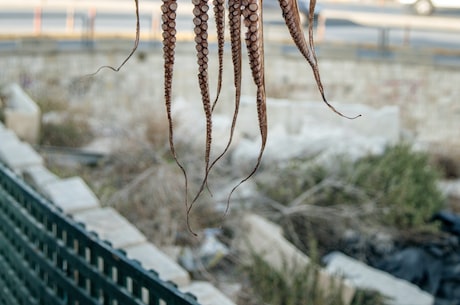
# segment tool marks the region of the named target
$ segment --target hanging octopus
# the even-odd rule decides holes
[[[193,18],[197,64],[197,76],[206,123],[206,137],[204,159],[204,176],[200,187],[190,204],[188,198],[188,183],[187,174],[177,155],[174,142],[174,128],[171,107],[173,78],[176,42],[176,13],[178,6],[177,0],[163,0],[161,9],[164,67],[164,92],[166,111],[169,124],[169,143],[172,156],[182,172],[185,180],[185,205],[188,216],[193,206],[207,184],[209,174],[212,168],[225,154],[231,145],[238,115],[241,97],[242,59],[242,45],[241,36],[244,25],[246,47],[253,81],[257,89],[256,97],[257,115],[261,140],[261,144],[257,161],[251,172],[232,189],[227,200],[227,210],[229,206],[231,196],[236,189],[255,174],[260,165],[267,140],[267,110],[265,88],[265,78],[262,0],[227,0],[227,6],[224,0],[213,0],[214,13],[217,32],[218,64],[217,91],[216,97],[212,103],[209,91],[208,62],[209,58],[208,37],[208,16],[209,7],[208,0],[191,0],[193,5]],[[233,66],[233,79],[235,94],[233,117],[227,144],[223,152],[211,161],[212,135],[212,117],[213,111],[218,101],[222,86],[225,18],[225,6],[228,11],[228,24],[230,32],[231,55]],[[311,68],[319,91],[324,103],[333,111],[344,118],[353,119],[361,116],[349,117],[344,115],[335,109],[326,99],[320,76],[313,38],[313,23],[316,0],[310,0],[308,23],[308,41],[306,40],[301,21],[297,0],[278,0],[281,8],[283,18],[294,43]],[[131,52],[118,68],[103,66],[96,71],[93,75],[103,68],[107,68],[117,71],[129,60],[138,47],[140,27],[139,22],[139,0],[134,0],[136,7],[136,38],[134,46]]]
[[[162,26],[164,69],[164,93],[167,116],[169,124],[169,142],[172,155],[183,174],[185,182],[185,204],[188,216],[193,206],[207,184],[209,174],[214,165],[225,155],[231,145],[239,111],[241,92],[242,68],[242,42],[241,36],[244,26],[245,36],[245,42],[253,81],[257,89],[256,98],[257,114],[261,143],[257,160],[251,172],[232,189],[227,200],[227,211],[231,196],[236,189],[255,174],[261,163],[267,139],[267,122],[264,56],[262,0],[226,0],[212,0],[213,8],[217,33],[218,59],[218,74],[216,96],[212,103],[210,95],[208,71],[209,50],[208,43],[208,33],[209,5],[208,0],[191,0],[193,5],[193,18],[197,64],[197,78],[206,122],[206,134],[204,160],[204,174],[200,188],[193,198],[192,203],[188,202],[188,182],[185,168],[180,162],[176,152],[174,141],[174,130],[171,106],[176,40],[176,13],[178,6],[177,0],[162,0]],[[218,101],[222,86],[224,45],[225,7],[228,11],[228,22],[230,33],[231,54],[233,69],[234,91],[235,89],[233,118],[226,147],[215,159],[211,161],[212,136],[212,121],[213,111]],[[297,0],[278,0],[284,20],[294,43],[311,68],[319,91],[324,103],[338,115],[352,119],[360,116],[348,117],[339,112],[327,101],[321,80],[314,46],[313,33],[313,23],[316,0],[310,0],[308,23],[308,41],[306,40],[301,21]],[[118,68],[104,67],[117,71],[122,67],[133,54],[137,48],[139,40],[139,23],[138,0],[134,0],[136,5],[136,40],[134,48],[127,58]]]
[[[211,104],[208,75],[208,58],[209,54],[208,43],[208,15],[209,7],[208,0],[192,0],[193,5],[195,44],[197,59],[198,80],[206,122],[206,137],[204,159],[204,177],[200,188],[190,205],[186,199],[187,214],[191,209],[193,204],[199,197],[207,183],[208,176],[212,168],[228,150],[232,141],[238,115],[241,94],[242,52],[241,32],[244,25],[246,47],[253,81],[257,89],[256,97],[257,115],[261,140],[261,144],[257,161],[252,171],[233,188],[228,198],[227,209],[232,194],[238,186],[254,175],[260,165],[267,139],[267,125],[266,98],[264,74],[264,53],[262,0],[227,0],[228,15],[235,96],[233,118],[227,145],[223,152],[211,162],[212,132],[212,113],[218,101],[222,85],[225,21],[224,17],[225,5],[224,0],[214,0],[213,2],[218,44],[218,68],[217,92],[215,100]],[[299,51],[310,65],[323,101],[335,112],[344,117],[326,99],[321,81],[314,47],[313,34],[313,20],[316,0],[310,0],[309,24],[308,28],[309,40],[306,40],[301,22],[297,0],[279,0],[281,11],[290,34]],[[171,151],[177,163],[184,173],[185,180],[187,180],[184,168],[177,158],[174,146],[171,112],[171,93],[174,58],[175,36],[176,31],[174,21],[177,4],[176,0],[163,0],[162,10],[165,81],[165,101],[169,124],[169,138]]]

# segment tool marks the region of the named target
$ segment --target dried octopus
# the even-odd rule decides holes
[[[198,82],[201,94],[203,108],[206,119],[206,138],[204,158],[205,163],[204,168],[205,173],[199,190],[189,205],[187,199],[187,185],[185,197],[188,214],[207,183],[208,176],[212,168],[216,163],[228,150],[232,140],[238,114],[241,94],[242,52],[241,32],[244,25],[245,31],[245,40],[253,81],[257,89],[256,97],[257,115],[261,140],[261,144],[257,161],[252,171],[234,187],[228,197],[227,208],[232,194],[240,184],[244,182],[254,175],[260,165],[267,139],[267,123],[266,100],[264,73],[264,54],[262,0],[227,0],[228,14],[235,95],[235,105],[230,133],[226,148],[214,161],[210,161],[212,142],[212,117],[214,108],[218,100],[222,85],[225,17],[224,19],[225,5],[224,0],[214,0],[213,2],[218,41],[218,60],[219,64],[217,96],[212,104],[210,99],[208,75],[208,18],[209,4],[207,0],[192,0],[193,6],[193,18],[198,69]],[[316,0],[311,0],[309,9],[309,24],[308,28],[309,40],[306,40],[301,22],[297,0],[279,0],[285,23],[294,42],[301,53],[311,67],[319,90],[323,100],[333,111],[342,116],[326,99],[320,77],[316,55],[314,50],[313,31],[313,22]],[[162,6],[165,90],[165,100],[170,134],[169,138],[171,151],[177,163],[184,173],[185,181],[187,178],[184,168],[178,160],[174,145],[171,112],[171,94],[175,41],[175,12],[177,8],[177,0],[163,0]]]
[[[257,161],[252,171],[231,190],[227,202],[228,209],[231,196],[237,187],[252,177],[260,166],[267,139],[267,118],[264,67],[263,16],[262,12],[263,0],[227,0],[228,22],[230,33],[231,54],[233,66],[233,75],[235,95],[233,118],[228,141],[225,149],[218,157],[211,161],[212,135],[212,123],[213,111],[218,101],[222,85],[224,45],[225,11],[225,0],[213,0],[213,5],[217,35],[218,57],[218,69],[217,92],[215,100],[211,102],[209,86],[208,66],[209,54],[208,35],[209,5],[208,0],[192,0],[193,8],[193,18],[197,64],[197,77],[204,112],[206,120],[206,137],[204,159],[204,175],[201,186],[191,202],[188,201],[188,184],[186,170],[179,160],[176,151],[174,141],[174,131],[171,107],[172,99],[172,83],[175,58],[176,36],[176,13],[178,6],[177,0],[164,0],[161,7],[164,66],[164,93],[167,116],[169,124],[169,141],[171,153],[184,176],[185,182],[185,204],[188,216],[193,206],[207,184],[208,177],[212,168],[223,156],[228,150],[231,145],[238,115],[241,95],[242,63],[242,41],[241,37],[243,26],[245,30],[245,42],[253,81],[257,89],[256,98],[257,114],[261,143]],[[321,80],[314,47],[313,32],[313,23],[316,0],[310,0],[308,23],[308,41],[306,40],[301,21],[297,0],[278,0],[281,8],[283,18],[294,43],[311,68],[319,91],[325,104],[339,115],[344,117],[349,118],[338,111],[327,101]],[[136,36],[136,43],[132,52],[119,68],[113,70],[118,70],[129,59],[136,49],[139,38],[139,25],[138,0],[135,0],[137,21]]]

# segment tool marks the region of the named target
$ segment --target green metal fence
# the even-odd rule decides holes
[[[98,239],[97,235],[87,232],[82,224],[77,223],[63,213],[54,205],[36,193],[12,172],[0,164],[0,305],[31,305],[35,304],[46,305],[62,304],[89,305],[97,304],[120,305],[148,304],[183,305],[200,305],[193,296],[180,292],[174,284],[160,280],[156,272],[143,269],[139,263],[126,257],[124,251],[113,249],[109,244]]]

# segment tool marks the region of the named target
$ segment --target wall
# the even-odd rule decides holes
[[[102,118],[98,123],[102,129],[111,121],[136,130],[140,118],[153,118],[164,111],[163,98],[163,74],[161,48],[141,49],[117,74],[105,68],[95,75],[89,75],[104,65],[119,65],[132,48],[112,44],[96,51],[62,52],[54,50],[36,53],[37,47],[17,52],[0,52],[0,84],[18,81],[36,101],[50,96],[68,101],[71,105],[89,108],[88,115]],[[327,56],[325,52],[320,58],[320,67],[327,97],[331,102],[360,103],[377,107],[396,105],[401,108],[402,124],[408,134],[438,151],[456,155],[460,150],[460,67],[434,65],[428,61],[413,59],[411,63],[398,60],[381,60],[350,57]],[[268,96],[296,100],[321,101],[313,80],[311,70],[297,53],[288,48],[269,44],[266,48],[266,80]],[[173,87],[175,97],[182,97],[200,107],[201,102],[197,85],[194,49],[192,44],[179,45],[176,55],[175,81]],[[231,111],[233,103],[233,85],[231,63],[227,48],[225,62],[226,72],[219,111]],[[215,49],[211,49],[212,55],[210,61],[211,97],[215,96],[217,68]],[[253,95],[255,91],[245,59],[243,77],[243,95]],[[329,111],[325,106],[324,111]]]

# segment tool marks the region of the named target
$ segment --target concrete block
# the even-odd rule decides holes
[[[37,143],[39,139],[41,122],[41,111],[34,101],[26,94],[18,84],[10,84],[10,85],[3,87],[1,91],[6,108],[4,112],[5,122],[6,127],[12,130],[17,134],[19,138],[33,144]]]
[[[281,272],[290,272],[304,268],[310,263],[310,259],[302,252],[291,243],[283,237],[282,230],[279,226],[255,214],[247,214],[242,218],[241,231],[238,235],[235,247],[242,253],[247,256],[255,254],[261,257],[272,267]],[[350,304],[356,290],[346,282],[337,277],[333,277],[324,270],[320,270],[318,280],[320,284],[326,291],[331,287],[336,287],[341,284],[343,287],[343,293],[342,298],[345,304]]]
[[[244,234],[239,241],[236,247],[244,253],[249,254],[253,253],[259,255],[273,267],[279,270],[286,268],[291,270],[299,266],[305,266],[310,263],[310,259],[282,236],[282,229],[277,225],[255,214],[248,214],[243,217],[242,224]]]
[[[183,287],[190,284],[190,278],[188,272],[180,266],[172,259],[152,244],[150,243],[145,243],[136,245],[125,248],[128,257],[139,261],[145,269],[152,269],[159,273],[159,277],[163,280],[173,282],[180,287]]]
[[[62,179],[47,184],[43,186],[44,195],[67,213],[74,213],[82,210],[93,209],[99,207],[99,201],[83,180],[79,177],[71,177],[73,178]]]
[[[233,302],[221,292],[216,288],[208,282],[198,281],[194,281],[188,286],[181,289],[184,292],[188,292],[196,296],[199,303],[203,305],[213,305],[217,304],[222,305],[235,305],[235,303]]]
[[[43,165],[35,165],[24,169],[23,173],[23,177],[26,182],[41,194],[46,194],[45,186],[50,183],[57,182],[59,179],[59,177],[50,171]]]
[[[430,305],[434,304],[434,300],[433,296],[411,283],[393,276],[388,273],[375,269],[359,261],[338,252],[335,252],[327,256],[326,261],[327,265],[326,270],[331,273],[340,275],[351,282],[357,288],[369,289],[377,291],[390,299],[386,302],[391,305]]]
[[[14,133],[14,132],[6,128],[2,127],[0,129],[0,146],[5,145],[5,143],[10,142],[8,143],[16,142],[16,143],[20,142],[20,141]]]
[[[457,180],[449,180],[439,181],[438,185],[441,191],[448,197],[457,198],[455,199],[460,199],[460,179],[455,179]]]
[[[26,168],[32,166],[41,165],[44,163],[43,159],[29,144],[20,142],[15,139],[9,136],[8,139],[1,139],[2,141],[0,145],[0,160],[4,163],[14,171],[20,173]]]
[[[146,238],[143,234],[116,211],[112,208],[108,207],[106,208],[101,208],[83,211],[73,214],[75,220],[84,223],[88,231],[93,231],[97,233],[101,239],[111,242],[114,248],[126,248],[138,244],[146,243]]]

